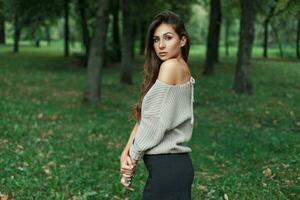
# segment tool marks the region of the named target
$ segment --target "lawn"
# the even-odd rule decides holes
[[[134,192],[125,190],[119,182],[119,156],[126,142],[134,123],[129,117],[132,106],[138,98],[140,85],[142,80],[142,58],[137,58],[134,66],[133,85],[119,85],[119,64],[110,64],[104,70],[101,102],[98,107],[87,106],[82,101],[82,95],[85,85],[86,73],[78,57],[63,58],[61,49],[56,46],[48,48],[44,46],[39,49],[28,46],[21,48],[21,54],[11,54],[11,47],[0,47],[0,191],[2,198],[8,197],[15,199],[131,199],[140,199],[147,176],[147,171],[142,161],[139,164],[133,184]],[[253,96],[237,95],[232,91],[235,63],[235,53],[231,53],[229,58],[222,56],[221,61],[216,67],[215,77],[204,77],[201,73],[203,66],[204,48],[195,46],[191,52],[190,68],[196,81],[195,90],[195,125],[192,139],[189,144],[193,150],[191,154],[195,170],[195,177],[193,185],[193,199],[222,199],[226,196],[230,199],[300,199],[300,72],[299,61],[274,58],[268,60],[259,58],[260,51],[255,48],[251,71],[254,92]]]

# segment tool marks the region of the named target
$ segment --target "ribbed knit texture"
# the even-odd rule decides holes
[[[194,96],[194,86],[195,81],[192,76],[189,81],[185,83],[177,85],[171,85],[163,82],[157,79],[156,81],[143,98],[141,111],[141,119],[136,134],[129,151],[130,157],[135,160],[140,160],[144,154],[180,153],[187,152],[191,152],[191,148],[185,145],[188,142],[192,135],[194,120],[193,106]]]

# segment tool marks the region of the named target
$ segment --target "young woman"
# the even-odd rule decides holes
[[[143,200],[186,200],[191,199],[191,187],[194,177],[194,170],[189,153],[192,150],[185,144],[191,139],[194,121],[193,106],[193,93],[195,80],[192,76],[187,64],[189,51],[189,38],[182,21],[178,15],[170,11],[166,11],[157,15],[149,26],[146,41],[144,72],[144,79],[141,91],[141,97],[139,103],[135,105],[134,112],[134,116],[137,121],[132,131],[126,146],[121,154],[120,161],[121,183],[130,190],[131,183],[137,162],[143,158],[145,164],[149,174],[143,193]]]

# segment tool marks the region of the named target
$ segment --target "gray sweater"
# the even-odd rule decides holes
[[[190,148],[184,144],[189,141],[192,135],[194,120],[193,106],[194,98],[194,87],[195,79],[191,76],[189,81],[178,85],[171,85],[157,79],[156,81],[143,98],[141,109],[141,120],[137,123],[139,124],[137,131],[130,148],[129,154],[132,159],[136,160],[140,160],[144,154],[182,153],[187,152],[191,152],[191,148]]]

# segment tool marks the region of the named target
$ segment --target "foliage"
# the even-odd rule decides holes
[[[48,20],[53,18],[56,17],[61,14],[62,10],[62,1],[56,0],[49,1],[37,0],[28,0],[24,1],[20,0],[3,0],[4,2],[4,8],[5,12],[4,12],[6,16],[9,21],[12,21],[16,13],[19,15],[20,23],[25,26],[35,23],[35,24],[39,24],[43,22],[47,19]]]

